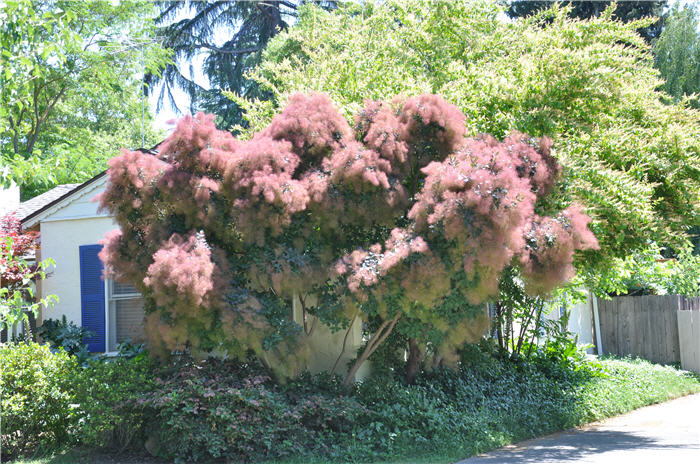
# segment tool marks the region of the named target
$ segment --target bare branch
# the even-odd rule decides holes
[[[330,372],[330,377],[333,377],[336,371],[337,367],[339,363],[346,351],[346,347],[348,338],[350,333],[353,328],[354,323],[357,317],[357,312],[353,317],[345,334],[343,341],[342,349],[332,368]]]

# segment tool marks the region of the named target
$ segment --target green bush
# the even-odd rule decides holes
[[[179,366],[173,375],[157,380],[158,388],[137,400],[138,407],[144,407],[149,415],[149,450],[163,458],[174,459],[177,463],[224,457],[246,461],[289,456],[334,455],[335,443],[351,433],[354,424],[365,409],[350,397],[312,389],[305,391],[290,387],[279,387],[267,377],[253,372],[241,372],[240,364],[212,360],[198,365],[190,364]]]
[[[92,359],[82,367],[62,350],[52,354],[47,347],[31,343],[2,346],[2,449],[8,454],[28,453],[39,445],[46,451],[77,443],[89,448],[109,449],[114,455],[128,448],[130,452],[150,452],[173,462],[228,460],[245,462],[291,458],[363,462],[402,458],[461,458],[523,439],[575,426],[700,390],[698,378],[683,371],[638,360],[552,356],[551,347],[537,348],[530,360],[513,359],[489,340],[463,349],[459,370],[437,369],[421,374],[414,384],[406,384],[399,371],[385,373],[345,390],[339,377],[304,375],[282,386],[270,380],[264,369],[256,364],[211,360],[196,363],[184,359],[162,367],[136,349],[134,357]]]
[[[55,350],[61,348],[69,354],[77,356],[80,362],[85,362],[89,355],[87,346],[84,342],[85,338],[89,337],[92,333],[88,330],[82,327],[78,326],[73,322],[68,322],[64,314],[61,320],[45,319],[37,331],[39,336]]]
[[[1,438],[1,447],[5,456],[15,456],[20,453],[26,453],[38,447],[49,448],[69,444],[75,432],[79,413],[75,406],[72,382],[80,368],[74,357],[70,356],[62,350],[52,353],[48,346],[34,343],[0,344],[0,389],[2,393],[1,408],[2,433]]]
[[[84,445],[120,451],[130,446],[143,446],[144,436],[143,428],[146,420],[143,409],[136,400],[156,387],[155,378],[156,364],[144,351],[130,358],[122,357],[91,359],[74,380],[74,388],[77,402],[80,408],[81,426],[76,439]]]

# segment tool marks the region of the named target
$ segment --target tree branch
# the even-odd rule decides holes
[[[357,313],[356,312],[352,319],[344,337],[343,342],[342,349],[333,366],[330,372],[330,377],[333,377],[336,371],[338,365],[346,350],[346,346],[349,335],[353,327],[355,321],[357,317]]]
[[[31,154],[35,143],[38,137],[40,127],[46,120],[50,112],[58,101],[60,100],[67,89],[67,86],[63,86],[60,91],[47,106],[45,110],[39,118],[38,113],[38,102],[35,98],[35,113],[37,117],[36,125],[30,138],[27,144],[27,154]]]
[[[218,52],[216,53],[235,55],[246,54],[255,52],[260,50],[263,48],[260,46],[250,47],[233,50],[230,50],[212,45],[208,43],[199,43],[195,45],[196,47],[209,49]]]
[[[391,320],[384,321],[374,335],[365,348],[361,356],[357,359],[348,373],[343,384],[346,388],[352,382],[356,373],[364,362],[375,352],[378,347],[387,337],[392,331],[400,317],[402,313],[398,312],[395,317]]]

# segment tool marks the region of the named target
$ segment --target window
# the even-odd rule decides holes
[[[129,340],[133,342],[139,342],[143,341],[144,335],[143,329],[145,316],[142,296],[132,285],[120,283],[110,279],[106,282],[107,288],[108,320],[108,325],[107,351],[117,351],[117,345],[125,340]]]

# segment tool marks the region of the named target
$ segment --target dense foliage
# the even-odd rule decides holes
[[[669,94],[678,99],[700,93],[700,32],[698,28],[698,10],[696,5],[687,4],[681,8],[678,4],[673,7],[669,13],[665,29],[654,45],[654,49],[656,65],[664,78],[663,88]],[[696,95],[691,103],[697,108],[698,104]]]
[[[156,41],[152,21],[153,3],[140,0],[125,0],[117,3],[106,0],[73,1],[55,0],[18,0],[3,3],[0,13],[0,43],[3,52],[0,56],[0,163],[0,185],[11,178],[22,187],[22,195],[28,199],[58,183],[82,181],[103,170],[105,160],[123,146],[136,147],[155,142],[159,136],[150,128],[152,119],[147,107],[143,108],[143,91],[141,79],[143,72],[156,72],[167,62],[168,52]]]
[[[139,399],[150,419],[148,425],[150,440],[149,447],[154,454],[184,462],[234,456],[249,461],[271,458],[332,454],[340,449],[339,442],[346,440],[369,411],[355,399],[340,393],[340,383],[335,383],[335,391],[323,391],[312,378],[305,378],[305,384],[280,388],[263,375],[257,375],[253,366],[239,366],[224,362],[209,361],[202,366],[187,364],[174,375],[159,381],[159,386]]]
[[[93,334],[90,331],[77,325],[73,322],[68,322],[64,314],[61,320],[47,319],[43,319],[41,325],[37,330],[37,333],[43,342],[48,344],[54,350],[62,349],[69,354],[75,355],[80,362],[86,362],[89,352],[84,340]]]
[[[309,6],[303,8],[295,26],[273,38],[264,53],[264,61],[251,76],[273,95],[272,101],[237,101],[246,107],[252,132],[266,126],[278,107],[283,107],[289,96],[299,91],[326,91],[348,119],[368,100],[384,99],[397,94],[414,95],[426,92],[438,93],[466,113],[467,134],[489,133],[500,139],[514,129],[535,136],[552,137],[552,152],[564,167],[564,182],[558,198],[580,201],[593,220],[591,227],[600,243],[601,251],[585,263],[604,269],[613,257],[623,257],[647,247],[650,240],[671,246],[686,241],[688,229],[700,222],[700,114],[683,103],[668,104],[650,48],[635,31],[650,21],[622,22],[613,20],[612,8],[585,22],[569,18],[566,10],[556,7],[546,13],[513,21],[502,21],[502,9],[492,2],[420,2],[347,5],[331,13]]]
[[[41,298],[35,298],[34,283],[45,278],[45,272],[49,265],[54,264],[50,258],[40,262],[28,263],[26,258],[33,258],[34,251],[38,246],[38,233],[31,231],[23,231],[19,219],[13,214],[0,217],[0,329],[8,328],[20,322],[29,322],[29,315],[37,316],[40,308],[51,306],[58,298],[54,295],[46,295]]]
[[[282,386],[268,378],[260,364],[210,360],[199,364],[186,359],[159,368],[146,356],[93,361],[84,368],[61,352],[52,353],[45,347],[29,344],[5,345],[0,348],[3,393],[2,405],[3,451],[28,454],[39,439],[46,450],[77,445],[103,449],[112,456],[126,453],[151,453],[174,462],[206,462],[225,456],[229,460],[251,462],[282,458],[364,462],[403,457],[413,459],[429,456],[458,459],[539,434],[552,432],[700,390],[698,379],[686,373],[640,361],[608,360],[590,361],[573,352],[571,356],[551,358],[546,351],[534,351],[531,363],[509,361],[490,343],[484,342],[479,346],[470,346],[461,353],[461,367],[457,370],[438,369],[418,377],[412,386],[393,376],[378,377],[346,391],[338,378],[305,376]],[[36,441],[21,445],[13,440],[23,437]],[[19,434],[19,430],[36,431],[29,435]],[[59,433],[62,442],[51,441]]]
[[[505,267],[516,266],[530,293],[544,294],[573,276],[574,251],[598,247],[587,225],[589,220],[576,204],[563,209],[547,202],[561,168],[550,154],[548,139],[535,140],[514,132],[502,142],[488,136],[465,139],[465,115],[440,97],[428,94],[389,102],[368,102],[355,116],[354,131],[324,94],[295,95],[268,127],[244,143],[215,128],[211,117],[203,115],[181,119],[175,132],[160,146],[158,156],[128,151],[110,161],[109,180],[100,204],[114,215],[122,230],[110,233],[101,256],[117,278],[132,282],[148,299],[147,331],[151,349],[162,352],[188,350],[199,357],[217,351],[244,358],[251,350],[281,376],[294,376],[296,367],[292,361],[303,353],[306,335],[289,318],[290,300],[298,297],[303,307],[309,295],[319,296],[319,305],[308,311],[328,324],[346,328],[355,317],[378,325],[372,339],[351,369],[348,379],[395,327],[449,363],[462,343],[480,338],[487,318],[479,306],[497,293],[499,278]]]
[[[2,432],[0,445],[3,451],[3,456],[15,456],[19,453],[29,452],[40,445],[47,448],[61,446],[75,433],[78,412],[73,405],[74,401],[73,380],[78,368],[76,360],[64,352],[52,353],[47,346],[29,343],[0,345],[0,379]]]
[[[621,1],[607,0],[505,0],[508,7],[506,12],[510,18],[517,18],[536,14],[550,8],[556,3],[570,7],[570,16],[582,19],[588,19],[599,16],[605,12],[611,4],[615,3],[614,18],[626,22],[649,17],[653,17],[657,20],[648,26],[639,29],[638,32],[649,42],[658,37],[664,29],[665,23],[665,10],[668,0],[625,0]]]
[[[690,249],[682,250],[676,258],[663,258],[661,248],[653,244],[648,248],[635,253],[623,259],[615,259],[614,265],[598,276],[595,285],[601,292],[611,295],[677,294],[691,297],[700,295],[700,256],[691,253]]]

